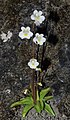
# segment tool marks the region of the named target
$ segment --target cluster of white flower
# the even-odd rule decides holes
[[[31,18],[34,22],[36,25],[37,26],[39,26],[45,19],[46,18],[42,15],[42,11],[39,11],[35,10],[31,16]],[[25,29],[25,27],[21,27],[21,31],[19,33],[19,37],[22,39],[30,39],[33,35],[34,34],[30,31],[30,27],[26,27]],[[33,42],[36,44],[43,45],[43,44],[46,40],[46,39],[43,34],[36,33],[34,39],[33,37]],[[29,63],[28,61],[28,65],[31,69],[35,69],[37,71],[41,71],[41,68],[37,68],[37,67],[39,64],[36,59],[32,58],[34,59],[30,59]]]
[[[36,26],[40,25],[45,19],[46,18],[42,15],[42,11],[39,11],[35,10],[31,16],[31,19],[35,21],[34,24],[35,22]],[[21,31],[19,33],[19,37],[22,39],[26,39],[24,38],[29,39],[33,36],[33,34],[30,30],[30,27],[26,27],[25,29],[25,27],[21,27]],[[45,39],[43,34],[36,33],[34,38],[33,41],[35,43],[40,45],[44,45],[42,44],[46,41],[46,37]]]
[[[3,32],[2,31],[1,38],[3,41],[4,42],[5,42],[12,37],[12,32],[8,31],[8,33],[6,34]]]
[[[34,22],[36,25],[37,26],[39,26],[45,19],[45,17],[41,14],[43,14],[42,11],[39,11],[35,10],[31,16],[31,18]],[[30,31],[30,27],[28,25],[25,29],[25,27],[21,27],[21,31],[19,33],[19,37],[22,39],[30,39],[33,35],[34,34]],[[36,44],[43,45],[43,44],[46,40],[46,39],[43,34],[36,33],[34,39],[33,37],[33,42]],[[29,63],[28,61],[28,65],[31,69],[35,69],[37,71],[41,71],[41,68],[37,68],[37,67],[39,64],[36,59],[32,58],[34,59],[30,59]],[[5,42],[12,37],[12,32],[8,31],[8,33],[6,34],[3,32],[2,31],[1,38],[3,41],[4,42]]]

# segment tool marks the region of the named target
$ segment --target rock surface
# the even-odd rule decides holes
[[[69,120],[70,118],[70,67],[70,0],[19,0],[0,0],[0,32],[4,31],[3,32],[7,33],[9,30],[14,33],[13,34],[12,38],[6,42],[4,43],[0,37],[0,93],[1,97],[0,106],[1,106],[0,113],[0,120],[24,120],[22,117],[21,112],[23,108],[21,107],[10,109],[10,105],[15,101],[17,101],[21,98],[24,97],[23,93],[23,89],[24,89],[26,85],[28,85],[31,79],[31,72],[28,66],[27,67],[27,63],[32,56],[32,45],[31,41],[23,40],[23,44],[19,45],[20,42],[21,44],[21,40],[18,36],[19,31],[21,26],[30,26],[32,29],[32,22],[30,18],[30,16],[35,9],[40,10],[42,10],[46,18],[45,24],[42,25],[41,28],[35,29],[41,33],[42,32],[46,35],[48,30],[48,37],[46,50],[45,55],[45,59],[46,57],[51,59],[51,64],[48,68],[46,73],[48,74],[44,75],[43,81],[44,81],[46,86],[49,86],[53,88],[53,93],[54,99],[50,103],[53,107],[54,111],[56,112],[56,116],[55,118],[51,116],[51,117],[45,112],[44,111],[40,114],[38,115],[33,108],[31,111],[30,111],[25,119],[26,120],[54,120]],[[40,53],[40,57],[41,55],[41,51]]]

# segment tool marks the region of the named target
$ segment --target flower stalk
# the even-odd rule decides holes
[[[37,84],[35,78],[35,70],[31,71],[33,72],[32,78],[32,82],[31,86],[32,90],[32,95],[34,102],[35,103],[36,103],[37,95]],[[34,41],[33,44],[33,59],[35,56],[35,50]],[[33,24],[33,32],[34,30],[34,22]]]
[[[32,89],[32,95],[34,102],[35,103],[36,103],[37,95],[37,84],[35,80],[35,70],[33,70],[33,75],[31,87]]]

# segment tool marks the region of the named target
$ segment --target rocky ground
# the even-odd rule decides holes
[[[48,30],[48,37],[46,50],[45,55],[45,61],[44,66],[46,67],[43,67],[45,70],[47,65],[45,64],[48,57],[51,61],[50,64],[46,72],[48,74],[46,75],[45,75],[43,80],[44,80],[46,86],[49,86],[53,88],[53,94],[54,98],[50,103],[56,113],[56,117],[55,118],[51,116],[51,118],[44,110],[41,114],[37,114],[34,109],[31,110],[25,119],[26,120],[70,120],[70,69],[70,0],[19,0],[0,0],[0,32],[4,31],[3,32],[7,33],[9,30],[14,33],[13,34],[12,38],[6,42],[4,43],[2,39],[0,37],[0,94],[1,98],[0,105],[1,106],[0,111],[0,120],[24,120],[21,115],[22,107],[19,107],[11,109],[10,106],[14,101],[18,101],[20,98],[24,97],[23,94],[23,89],[24,89],[26,85],[28,85],[31,79],[31,72],[27,64],[32,55],[31,53],[32,47],[32,45],[30,41],[29,42],[24,40],[22,45],[18,44],[22,41],[21,40],[18,36],[19,31],[21,26],[30,26],[32,29],[32,22],[30,18],[30,16],[35,9],[40,10],[42,10],[46,18],[45,24],[41,25],[41,27],[35,30],[46,35]],[[41,56],[41,51],[40,54]]]

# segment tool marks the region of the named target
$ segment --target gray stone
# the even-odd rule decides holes
[[[5,43],[4,44],[0,37],[0,89],[1,101],[0,103],[1,107],[0,112],[1,110],[0,120],[51,120],[69,120],[70,118],[70,81],[70,31],[70,0],[51,0],[51,3],[50,0],[14,0],[0,0],[0,32],[5,32],[6,34],[9,30],[13,32],[13,34],[12,38]],[[45,87],[49,86],[52,87],[53,91],[54,100],[50,102],[53,108],[56,113],[56,117],[49,116],[44,110],[41,114],[37,114],[35,110],[33,109],[29,112],[26,118],[22,118],[22,107],[18,107],[11,109],[10,110],[10,106],[14,101],[18,101],[19,99],[24,97],[23,92],[22,92],[25,87],[25,86],[29,85],[30,82],[32,78],[32,73],[27,65],[28,62],[32,55],[31,51],[33,50],[31,41],[23,40],[23,44],[19,45],[20,42],[21,44],[21,40],[18,36],[19,31],[21,26],[30,26],[32,30],[32,23],[33,23],[30,18],[30,17],[32,13],[35,9],[42,10],[45,16],[47,15],[46,20],[47,22],[47,17],[49,18],[48,21],[48,25],[47,29],[50,35],[49,40],[49,42],[47,39],[47,45],[45,54],[45,58],[47,57],[51,59],[51,64],[44,75],[43,81],[44,81],[46,86]],[[39,61],[41,61],[41,57],[42,55],[41,50],[39,53],[40,57]],[[44,27],[42,31],[45,31],[46,27],[45,29]],[[37,28],[35,28],[36,32]],[[35,48],[36,52],[37,48]],[[42,48],[39,49],[42,50]]]

